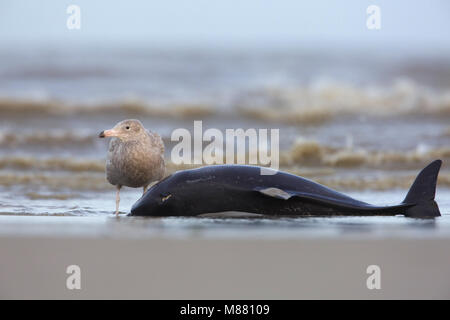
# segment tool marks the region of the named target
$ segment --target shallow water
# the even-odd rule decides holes
[[[0,235],[36,235],[45,237],[60,236],[91,237],[161,237],[178,238],[193,237],[216,238],[253,238],[258,239],[312,237],[340,237],[344,236],[367,237],[450,237],[450,189],[438,190],[436,200],[439,205],[442,216],[434,219],[414,219],[401,216],[385,217],[308,217],[241,217],[237,216],[207,217],[182,217],[154,218],[126,216],[124,209],[130,207],[139,193],[132,190],[123,191],[121,206],[121,214],[117,219],[113,213],[114,207],[114,192],[94,192],[90,196],[67,199],[30,200],[25,196],[18,194],[14,197],[2,197],[0,216]],[[387,205],[399,203],[404,196],[402,190],[386,192],[350,192],[349,195],[361,200],[382,205]]]

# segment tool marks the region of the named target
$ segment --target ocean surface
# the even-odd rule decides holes
[[[203,120],[203,129],[276,128],[280,130],[280,169],[303,176],[373,204],[395,204],[402,200],[416,175],[429,162],[438,158],[444,161],[439,178],[436,198],[443,215],[431,225],[400,217],[383,218],[275,219],[161,219],[144,223],[157,231],[163,225],[165,230],[227,230],[227,234],[233,234],[232,230],[290,230],[289,234],[311,230],[354,230],[390,230],[407,227],[416,230],[450,230],[450,55],[443,53],[377,53],[365,50],[330,50],[301,48],[265,49],[247,48],[117,47],[79,48],[37,47],[0,47],[0,219],[34,219],[28,221],[50,221],[48,216],[67,216],[73,219],[84,217],[89,221],[111,221],[114,209],[115,190],[105,179],[104,168],[108,141],[98,138],[98,133],[127,118],[139,118],[147,128],[160,134],[165,142],[168,173],[185,168],[170,162],[170,151],[174,144],[170,139],[172,131],[177,128],[193,129],[194,120]],[[121,212],[126,214],[141,194],[141,190],[125,188],[122,192]],[[124,215],[119,221],[144,221]],[[4,220],[3,232],[9,224]]]

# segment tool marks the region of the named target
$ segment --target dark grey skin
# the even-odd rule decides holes
[[[422,170],[416,179],[404,201],[398,205],[392,206],[374,206],[350,197],[307,179],[280,171],[273,175],[261,175],[260,167],[235,165],[223,165],[209,166],[196,169],[180,171],[164,179],[150,188],[144,196],[133,205],[130,215],[137,216],[195,216],[203,214],[231,211],[281,216],[323,216],[346,215],[360,216],[365,215],[395,215],[402,214],[406,216],[424,218],[440,216],[439,208],[434,200],[437,176],[441,165],[441,160],[436,160]]]

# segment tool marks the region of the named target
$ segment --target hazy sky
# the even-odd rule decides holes
[[[141,43],[163,42],[176,43],[198,43],[202,44],[221,43],[271,43],[298,44],[304,42],[316,42],[320,43],[337,42],[354,45],[371,43],[382,44],[403,43],[413,46],[435,46],[450,47],[450,1],[446,0],[409,1],[405,0],[368,1],[364,0],[313,0],[309,1],[291,0],[134,0],[119,1],[99,0],[74,0],[70,1],[52,0],[27,1],[23,0],[0,0],[0,38],[4,44],[12,40],[26,43],[37,42],[54,42],[61,43],[77,41],[99,41],[112,42],[135,41]],[[369,31],[366,27],[366,9],[371,3],[380,6],[382,14],[381,31]],[[67,14],[66,9],[69,4],[79,5],[81,9],[81,30],[69,31],[66,27]]]

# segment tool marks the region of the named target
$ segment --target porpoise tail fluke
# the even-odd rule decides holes
[[[440,212],[438,206],[434,200],[437,180],[438,175],[442,162],[441,160],[435,160],[421,171],[416,178],[403,202],[405,204],[414,205],[406,210],[405,216],[421,218],[434,217],[440,216]]]

